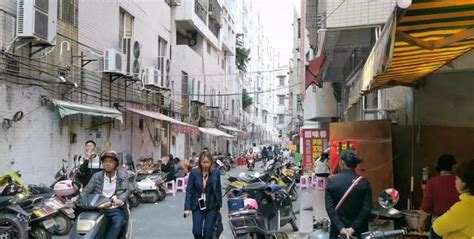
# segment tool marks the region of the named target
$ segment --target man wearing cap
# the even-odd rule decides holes
[[[454,204],[459,201],[459,194],[455,186],[456,177],[453,173],[454,165],[456,164],[456,160],[453,155],[445,154],[438,159],[436,170],[441,174],[430,179],[427,183],[423,193],[423,201],[420,210],[418,230],[423,231],[425,230],[425,221],[430,214],[433,220],[446,212]],[[440,238],[432,235],[431,238]]]
[[[99,194],[105,197],[112,199],[114,206],[104,211],[105,216],[111,219],[111,224],[107,233],[106,239],[118,239],[125,221],[125,217],[126,215],[123,207],[127,201],[130,192],[128,188],[128,179],[127,175],[120,173],[117,169],[119,165],[119,160],[115,151],[106,151],[101,155],[100,160],[104,170],[94,174],[88,184],[83,190],[83,194]]]
[[[361,233],[368,231],[368,224],[372,203],[372,192],[368,181],[359,177],[354,170],[362,161],[353,150],[346,150],[340,153],[339,166],[341,170],[339,173],[329,178],[326,187],[325,198],[326,210],[331,221],[330,238],[335,239],[339,238],[339,235],[360,237]],[[354,184],[352,192],[348,189]],[[343,199],[344,194],[348,196]]]

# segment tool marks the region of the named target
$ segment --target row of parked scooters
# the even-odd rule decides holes
[[[54,182],[50,186],[24,185],[20,172],[9,172],[0,177],[0,185],[3,189],[0,195],[0,238],[17,238],[21,239],[28,238],[48,239],[55,235],[66,235],[72,233],[78,236],[70,235],[71,238],[102,238],[96,235],[90,235],[90,232],[98,233],[94,227],[103,227],[94,221],[94,226],[85,230],[78,230],[77,224],[82,224],[80,212],[94,211],[100,216],[100,210],[83,201],[77,202],[83,186],[79,181],[79,166],[81,162],[81,155],[73,157],[74,165],[69,171],[66,165],[67,161],[63,159],[61,169],[56,173]],[[129,200],[130,208],[136,207],[141,203],[155,203],[166,199],[166,173],[143,175],[128,171],[131,192]],[[78,208],[78,204],[82,204],[85,208]],[[101,219],[96,216],[96,220]]]
[[[228,207],[229,211],[228,216],[231,229],[235,238],[289,238],[286,233],[280,232],[280,228],[290,223],[293,230],[297,232],[296,216],[292,202],[297,200],[298,196],[296,181],[299,170],[297,166],[289,164],[280,158],[276,158],[266,162],[263,172],[242,173],[235,177],[229,176],[225,194],[228,196]]]

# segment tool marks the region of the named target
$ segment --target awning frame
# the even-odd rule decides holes
[[[60,117],[63,118],[70,115],[83,114],[93,116],[110,118],[115,119],[123,123],[123,118],[122,113],[118,110],[114,108],[104,107],[103,106],[87,105],[76,103],[68,101],[64,101],[55,99],[50,99],[51,102],[58,110]]]

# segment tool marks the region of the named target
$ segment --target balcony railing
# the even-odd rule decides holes
[[[205,7],[197,0],[195,0],[195,6],[194,10],[197,16],[205,23],[207,23],[207,11]]]

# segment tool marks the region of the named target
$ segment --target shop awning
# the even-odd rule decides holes
[[[220,125],[220,127],[226,130],[227,130],[240,133],[246,133],[246,131],[244,131],[237,129],[237,128],[225,125]]]
[[[318,86],[321,86],[319,79],[320,79],[320,73],[322,72],[324,64],[326,60],[326,56],[324,52],[320,56],[309,61],[309,63],[306,67],[305,85],[305,89],[307,89],[310,85],[315,84]]]
[[[83,114],[93,116],[97,116],[110,118],[118,120],[123,123],[122,113],[116,109],[112,108],[105,107],[93,105],[85,105],[71,102],[67,101],[63,101],[55,99],[51,99],[52,104],[57,108],[62,119],[63,118],[68,115]]]
[[[398,85],[413,86],[417,81],[439,69],[451,61],[461,56],[474,48],[474,0],[438,1],[414,0],[412,5],[402,14],[396,14],[400,17],[392,17],[386,25],[382,35],[372,51],[374,56],[368,58],[361,75],[362,80],[361,92],[365,92]],[[400,13],[401,9],[396,9],[396,13]]]
[[[228,134],[215,128],[209,128],[199,127],[199,130],[203,133],[218,137],[224,137],[229,139],[233,139],[235,137],[233,136]]]
[[[126,110],[131,112],[145,116],[151,118],[162,121],[166,121],[172,124],[172,129],[174,132],[190,134],[194,135],[199,134],[199,130],[198,127],[190,124],[185,123],[170,117],[158,112],[152,111],[143,110],[126,107],[125,108]]]

